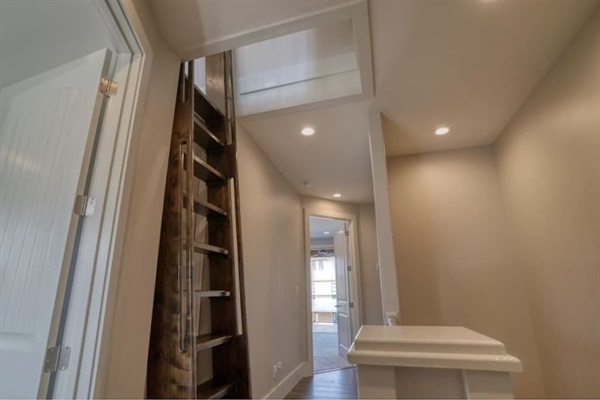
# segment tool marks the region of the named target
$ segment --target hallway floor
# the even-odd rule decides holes
[[[286,397],[286,399],[357,399],[358,395],[357,387],[356,368],[346,368],[338,370],[320,373],[317,373],[312,377],[303,378],[292,390]]]
[[[318,372],[341,368],[344,368],[352,366],[347,361],[338,354],[338,338],[337,333],[321,333],[313,332],[313,351],[314,373]]]

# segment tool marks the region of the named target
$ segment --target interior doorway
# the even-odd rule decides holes
[[[310,256],[311,326],[313,369],[315,373],[353,366],[346,359],[348,351],[352,341],[352,318],[350,310],[352,304],[348,273],[351,266],[350,241],[350,220],[314,216],[309,216],[310,234]]]

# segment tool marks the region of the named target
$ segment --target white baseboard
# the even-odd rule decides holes
[[[264,398],[267,399],[283,399],[298,383],[303,377],[311,375],[307,361],[300,364],[291,372],[274,387]]]

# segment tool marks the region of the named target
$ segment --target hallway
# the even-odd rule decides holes
[[[358,397],[356,373],[356,368],[346,368],[338,370],[316,374],[312,377],[303,378],[292,390],[286,397],[286,399],[355,399]]]

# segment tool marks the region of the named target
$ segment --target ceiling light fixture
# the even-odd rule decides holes
[[[331,233],[329,231],[325,231],[324,233],[325,235],[329,235]]]
[[[333,194],[334,199],[335,198],[339,198],[343,196],[339,193],[337,193]]]
[[[439,127],[435,132],[435,134],[439,136],[444,135],[448,133],[449,133],[450,129],[447,127]]]
[[[301,131],[302,135],[307,136],[311,136],[315,134],[316,132],[313,128],[309,127],[306,127]]]

